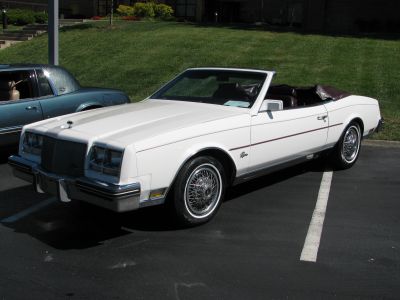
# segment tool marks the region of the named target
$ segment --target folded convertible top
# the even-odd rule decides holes
[[[351,94],[345,91],[339,90],[335,88],[330,86],[316,85],[315,87],[315,91],[318,96],[323,100],[331,100],[336,101],[343,98],[350,96]]]

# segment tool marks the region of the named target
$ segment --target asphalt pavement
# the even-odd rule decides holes
[[[357,164],[347,171],[333,171],[328,191],[321,193],[322,177],[329,172],[321,162],[305,164],[242,184],[231,189],[216,218],[207,224],[187,229],[179,228],[162,207],[149,208],[129,213],[119,214],[76,203],[64,204],[49,196],[35,194],[31,186],[11,176],[11,170],[5,162],[0,165],[0,299],[250,299],[400,299],[400,146],[390,144],[386,146],[364,146]],[[321,231],[318,240],[313,242],[316,257],[315,261],[300,260],[307,236],[318,237],[311,224],[315,217]],[[326,196],[327,204],[323,212],[315,210],[322,193]]]

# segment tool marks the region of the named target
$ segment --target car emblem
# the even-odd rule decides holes
[[[240,154],[240,158],[244,158],[245,157],[249,155],[245,152],[243,152]]]
[[[69,129],[72,128],[73,122],[69,120],[68,122],[67,120],[67,124]]]

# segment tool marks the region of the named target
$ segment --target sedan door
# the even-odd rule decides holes
[[[21,100],[13,100],[4,102],[0,102],[0,146],[7,146],[16,145],[18,142],[20,133],[23,126],[27,124],[42,120],[43,119],[42,110],[39,101],[35,99],[25,99]]]
[[[263,111],[252,117],[251,134],[250,172],[254,172],[303,157],[319,151],[323,149],[326,143],[328,128],[328,114],[323,104],[318,106],[272,111]]]
[[[8,86],[5,84],[12,82],[15,84],[14,89],[16,99],[12,100],[8,97],[9,91],[3,90],[0,105],[0,146],[15,146],[18,142],[20,133],[23,126],[43,119],[42,108],[37,98],[38,96],[35,81],[35,75],[32,70],[20,69],[14,70],[7,70],[0,73],[0,79],[4,86]]]

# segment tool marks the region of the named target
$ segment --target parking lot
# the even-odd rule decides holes
[[[0,166],[0,299],[285,299],[400,299],[400,147],[396,145],[382,145],[370,144],[363,147],[359,160],[351,170],[333,172],[327,188],[321,193],[321,181],[330,172],[318,163],[308,163],[237,186],[231,189],[216,218],[206,225],[187,229],[178,228],[161,207],[150,208],[130,213],[118,214],[73,203],[64,204],[49,196],[35,194],[30,186],[12,176],[10,167],[4,161]],[[311,245],[317,255],[314,261],[301,259],[307,236],[318,237],[312,225],[313,214],[322,233]],[[316,204],[323,194],[327,197],[326,213],[316,210]]]

